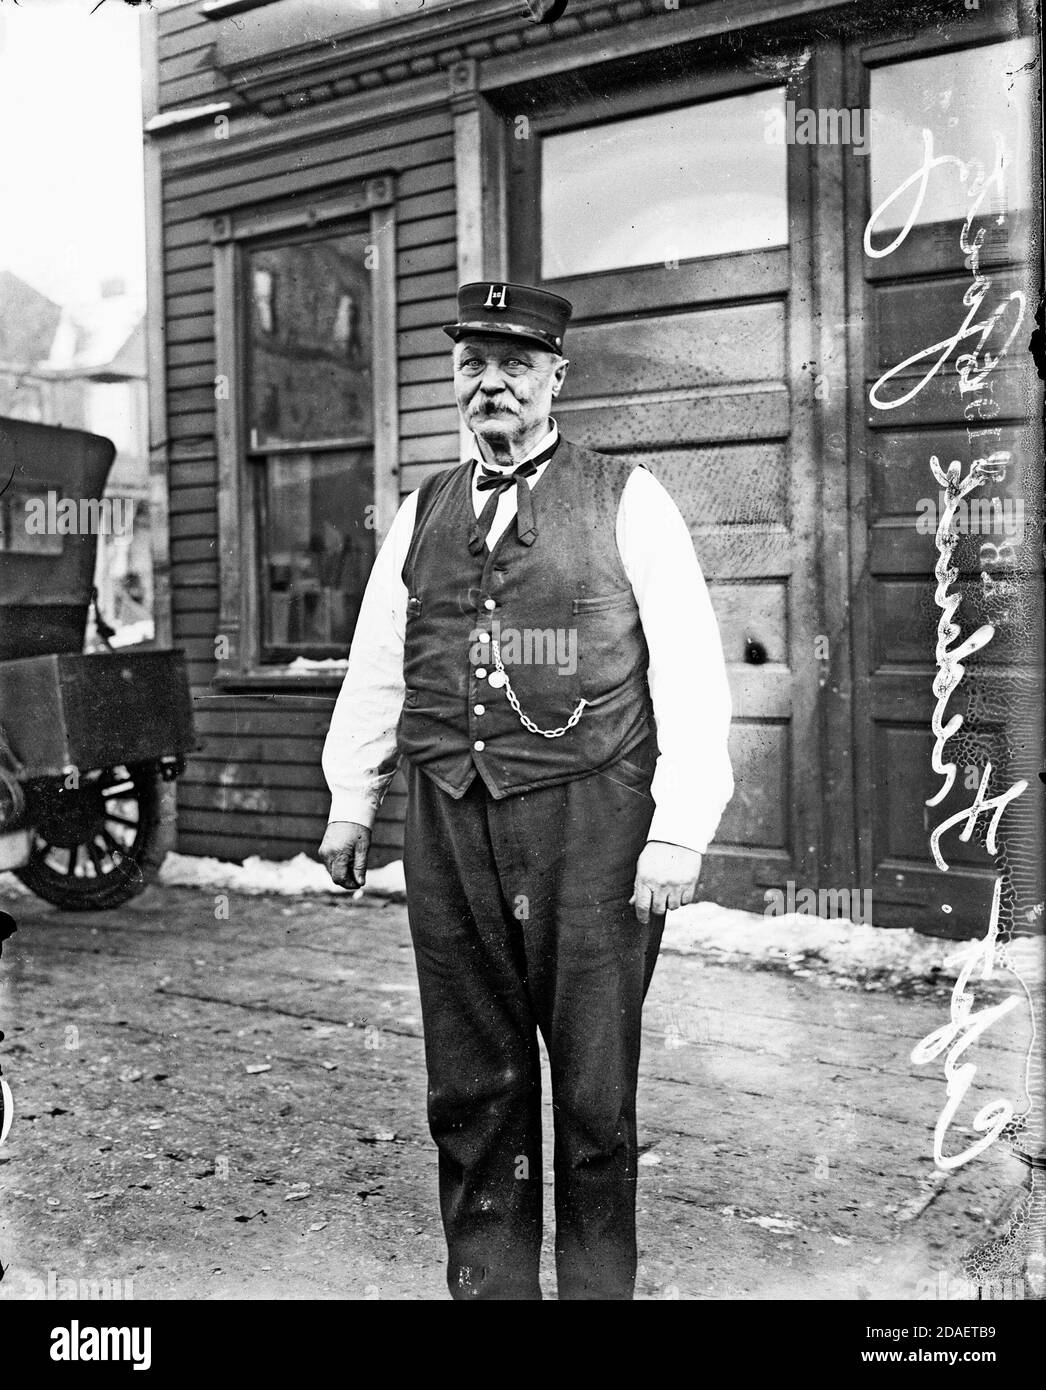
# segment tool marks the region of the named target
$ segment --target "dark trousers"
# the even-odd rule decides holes
[[[448,1247],[448,1283],[454,1299],[538,1299],[542,1214],[539,1030],[550,1058],[555,1137],[556,1261],[559,1299],[631,1299],[635,1276],[636,1098],[642,1005],[657,958],[664,918],[641,927],[628,900],[653,811],[649,785],[656,748],[648,744],[600,774],[495,801],[478,778],[457,802],[409,764],[405,862],[409,918],[417,960],[429,1082],[429,1126],[439,1151],[439,1193]]]

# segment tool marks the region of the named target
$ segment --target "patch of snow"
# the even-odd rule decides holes
[[[249,895],[297,896],[315,894],[341,895],[349,891],[333,884],[324,865],[302,852],[287,861],[268,861],[256,856],[248,857],[242,865],[209,857],[168,854],[160,873],[160,883],[167,885],[232,891]],[[368,871],[364,890],[353,890],[356,897],[371,894],[382,896],[401,894],[405,891],[402,861],[396,861],[388,865]]]
[[[348,664],[347,659],[328,658],[324,659],[311,659],[299,656],[289,663],[287,669],[291,671],[315,671],[320,670],[343,671],[347,670]]]
[[[377,894],[383,896],[404,895],[406,890],[403,865],[402,861],[393,861],[379,868],[368,870],[364,889],[357,892]]]
[[[772,1216],[755,1216],[743,1218],[745,1224],[754,1224],[765,1230],[781,1233],[790,1233],[801,1229],[795,1220],[784,1218],[776,1214]]]
[[[670,953],[695,954],[708,951],[758,959],[792,962],[804,969],[809,966],[852,977],[881,972],[925,977],[935,973],[955,979],[969,950],[969,943],[931,938],[909,929],[890,929],[803,914],[767,915],[719,907],[716,903],[704,902],[685,906],[668,915],[661,949]]]

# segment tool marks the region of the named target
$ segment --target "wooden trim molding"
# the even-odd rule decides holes
[[[287,231],[303,230],[354,217],[371,208],[392,203],[394,182],[391,173],[369,179],[339,197],[313,199],[304,205],[299,201],[279,209],[259,210],[252,208],[217,217],[212,222],[211,241],[216,245],[231,241],[243,241]]]
[[[478,65],[471,59],[454,64],[448,71],[448,93],[454,118],[457,272],[459,285],[482,279],[506,278],[507,270],[507,220],[503,122],[490,103],[478,92]],[[474,438],[463,421],[459,421],[459,435],[463,457],[474,449]]]
[[[202,17],[208,20],[217,20],[260,8],[268,4],[274,3],[274,0],[205,0],[199,7],[199,11]]]
[[[222,100],[189,108],[179,108],[159,114],[154,114],[145,120],[144,129],[146,134],[153,134],[173,128],[182,128],[213,120],[217,116],[233,110],[231,101]]]
[[[154,641],[159,648],[173,646],[169,520],[169,454],[167,436],[165,289],[161,152],[147,136],[143,139],[146,257],[146,328],[150,541],[153,575],[153,603]],[[159,80],[156,33],[157,12],[145,11],[141,35],[143,114],[147,120],[155,114],[158,102]]]
[[[392,522],[399,504],[398,384],[396,342],[396,229],[394,176],[387,172],[375,175],[339,197],[262,210],[254,207],[215,219],[212,229],[215,299],[216,385],[224,382],[227,389],[216,391],[216,439],[218,463],[219,620],[217,636],[226,639],[221,654],[216,656],[216,685],[263,686],[287,680],[286,666],[261,666],[256,544],[251,482],[247,474],[247,443],[241,384],[244,359],[240,288],[242,251],[252,240],[275,233],[304,231],[369,214],[373,280],[372,292],[374,412],[375,528],[379,545]]]
[[[384,539],[399,507],[400,496],[399,479],[397,307],[396,272],[396,224],[392,177],[372,180],[367,185],[371,204],[371,241],[376,253],[372,311],[374,384],[374,452],[376,527],[378,544]]]
[[[563,16],[551,23],[537,22],[526,0],[465,0],[353,30],[335,5],[318,17],[314,0],[280,0],[279,4],[250,5],[251,13],[239,19],[226,8],[204,15],[214,20],[216,66],[227,76],[240,102],[272,116],[382,87],[396,86],[444,70],[465,58],[484,63],[482,86],[493,88],[618,57],[774,23],[856,10],[859,0],[751,0],[738,14],[738,0],[684,0],[670,9],[663,0],[572,0]]]
[[[503,121],[488,100],[479,94],[477,82],[477,64],[469,61],[457,65],[448,72],[448,84],[454,120],[455,185],[457,192],[457,251],[459,282],[504,276],[507,268]]]
[[[850,37],[850,30],[874,24],[877,8],[854,0],[751,0],[739,10],[738,0],[680,0],[679,8],[667,8],[664,0],[572,0],[567,12],[553,23],[535,23],[524,0],[484,0],[438,16],[432,13],[385,23],[334,41],[312,37],[253,61],[223,63],[219,42],[218,65],[232,81],[239,153],[269,149],[323,132],[332,122],[338,129],[433,105],[433,81],[464,60],[477,64],[477,87],[495,97],[514,91],[532,94],[532,83],[559,80],[564,74],[600,64],[629,64],[641,53],[650,56],[687,45],[722,44],[737,58],[755,29],[803,26],[819,35]],[[190,167],[221,164],[230,152],[199,135],[199,108],[172,109],[149,128]],[[925,0],[924,25],[938,15],[950,28],[943,42],[949,47],[961,31],[976,29],[980,14],[950,0]],[[992,0],[993,23],[1015,23],[1020,14],[1023,31],[1034,32],[1033,0]],[[264,6],[250,5],[262,16],[270,7],[285,33],[294,32],[288,0]],[[214,30],[245,23],[224,9]]]
[[[281,4],[251,5],[243,18],[233,18],[227,6],[202,10],[203,16],[214,21],[215,61],[246,101],[275,109],[293,108],[295,92],[305,83],[313,101],[355,90],[360,86],[382,85],[437,68],[435,51],[450,49],[454,57],[465,51],[453,47],[475,38],[476,34],[534,28],[523,0],[447,0],[400,15],[369,20],[336,4],[319,7],[311,0],[281,0]]]

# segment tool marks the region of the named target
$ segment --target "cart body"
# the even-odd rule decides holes
[[[99,535],[112,515],[100,505],[115,450],[110,440],[84,432],[0,418],[0,731],[0,868],[11,868],[40,895],[66,909],[113,907],[142,889],[158,869],[173,832],[173,809],[160,784],[177,776],[194,744],[192,709],[184,652],[132,648],[88,655],[83,652]]]

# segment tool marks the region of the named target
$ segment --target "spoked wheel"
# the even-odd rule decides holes
[[[166,851],[162,829],[160,778],[152,764],[113,767],[82,774],[76,787],[67,787],[62,779],[47,779],[27,785],[27,823],[32,827],[33,843],[29,863],[16,871],[21,881],[42,898],[65,910],[98,911],[118,906],[141,892],[156,877]]]

